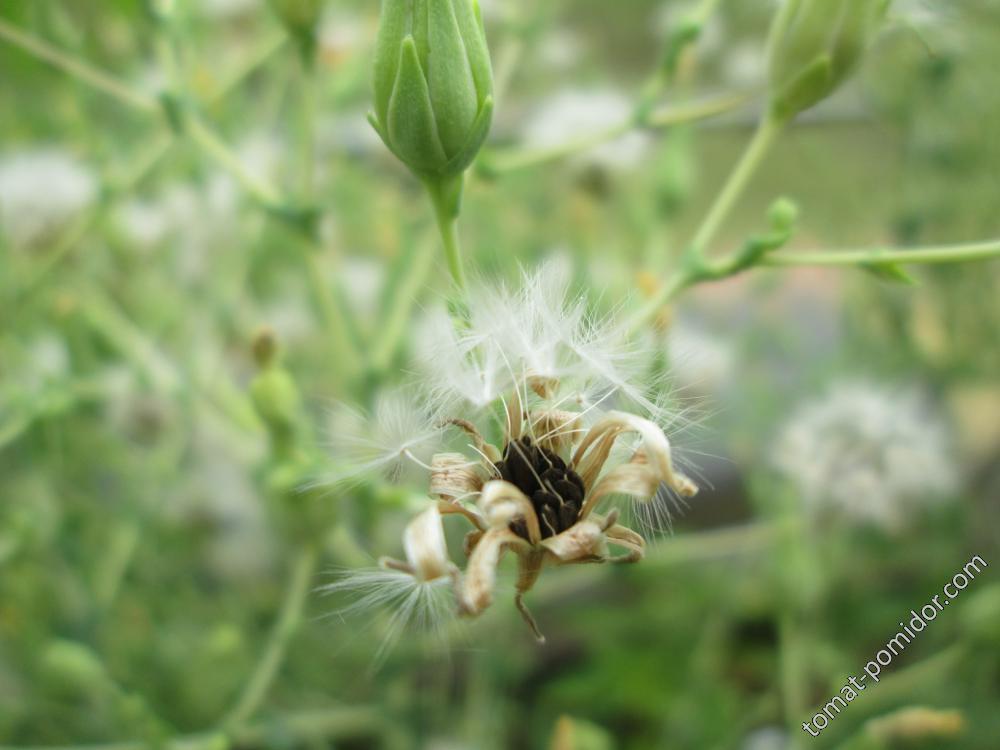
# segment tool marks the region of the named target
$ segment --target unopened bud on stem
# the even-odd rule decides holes
[[[771,115],[780,121],[787,121],[831,95],[851,74],[884,22],[891,0],[786,0],[775,19],[769,42],[769,78]]]
[[[489,131],[493,108],[491,63],[477,0],[384,0],[374,62],[374,83],[375,105],[370,121],[389,149],[416,174],[425,180],[442,180],[460,175],[473,161]]]

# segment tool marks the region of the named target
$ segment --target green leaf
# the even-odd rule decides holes
[[[863,264],[859,267],[866,272],[885,282],[896,283],[913,286],[918,284],[918,281],[899,265],[891,262],[883,262],[879,263],[873,263]]]
[[[431,103],[435,117],[440,140],[448,157],[453,157],[463,146],[480,109],[476,85],[457,18],[451,0],[429,0],[429,16],[428,39],[431,53],[426,72]]]
[[[387,120],[389,104],[395,85],[399,69],[402,44],[408,32],[409,0],[383,0],[379,29],[374,52],[374,80],[375,112],[379,120],[384,124]]]
[[[396,152],[405,163],[417,172],[433,173],[442,168],[448,160],[440,141],[427,83],[419,61],[416,46],[412,37],[407,37],[403,42],[398,76],[389,105],[386,130]]]
[[[464,171],[474,159],[488,135],[491,127],[493,108],[493,99],[490,95],[485,101],[482,109],[472,127],[467,142],[449,162],[444,171],[448,174]]]

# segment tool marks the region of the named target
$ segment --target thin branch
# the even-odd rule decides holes
[[[100,91],[109,95],[128,106],[148,112],[160,111],[161,105],[156,98],[137,91],[113,76],[55,47],[42,39],[21,30],[0,18],[0,38],[12,44]]]
[[[477,166],[486,175],[500,175],[557,161],[592,149],[612,141],[640,128],[631,115],[627,120],[596,132],[581,135],[550,147],[534,149],[513,148],[484,154]],[[747,95],[727,94],[688,104],[663,107],[653,112],[642,127],[657,129],[704,120],[737,108],[747,101]]]
[[[240,726],[253,716],[266,698],[283,661],[290,641],[303,621],[304,606],[317,565],[318,555],[315,545],[307,545],[295,560],[282,607],[269,638],[267,645],[252,675],[234,706],[221,722],[223,729],[232,729]]]
[[[1000,238],[986,241],[965,244],[930,246],[921,248],[905,249],[881,248],[845,250],[828,250],[812,252],[777,253],[764,258],[763,265],[777,267],[800,266],[864,266],[884,264],[915,265],[944,264],[972,262],[1000,258]]]

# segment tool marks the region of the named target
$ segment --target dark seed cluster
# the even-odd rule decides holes
[[[539,520],[542,538],[546,538],[558,534],[572,526],[578,519],[585,493],[583,481],[575,471],[567,466],[564,460],[554,453],[535,444],[530,437],[525,436],[506,445],[503,459],[497,466],[502,479],[516,486],[531,500]],[[527,527],[523,519],[511,523],[511,531],[528,540]]]

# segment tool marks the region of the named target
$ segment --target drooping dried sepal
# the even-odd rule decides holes
[[[456,569],[449,559],[440,512],[436,506],[432,506],[415,517],[407,526],[404,532],[403,543],[406,561],[402,562],[386,558],[380,560],[382,567],[408,572],[419,582],[431,582],[447,576],[452,578],[456,573]]]
[[[383,0],[381,19],[374,60],[374,109],[369,119],[389,149],[415,173],[424,180],[438,181],[460,175],[471,163],[488,135],[493,113],[493,77],[485,33],[477,0]]]

